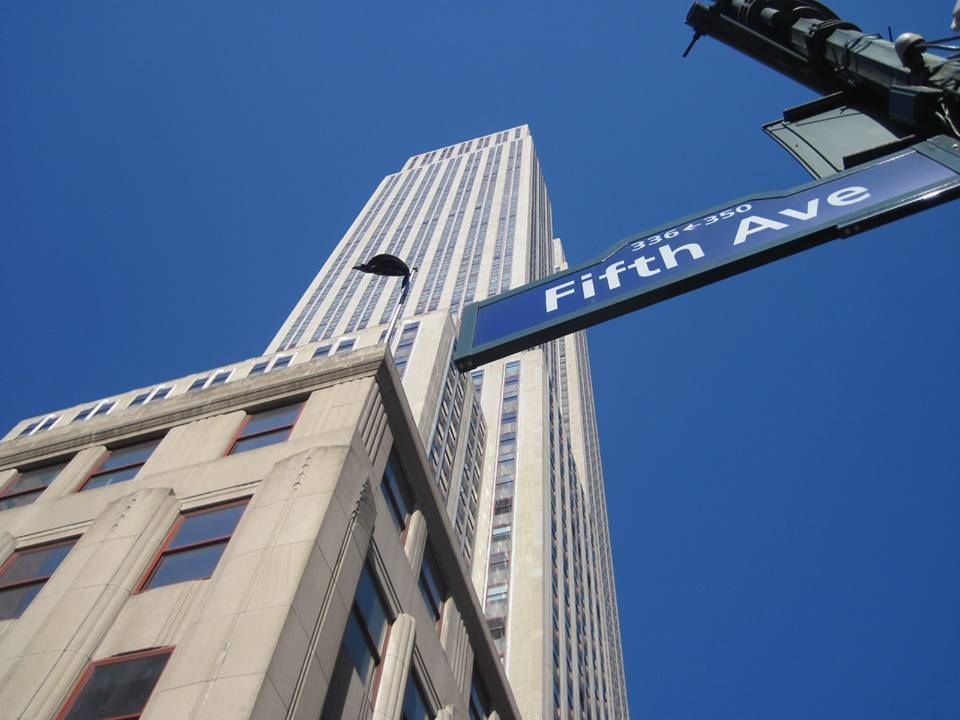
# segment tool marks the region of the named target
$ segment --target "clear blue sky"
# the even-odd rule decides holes
[[[708,38],[684,61],[686,2],[349,3],[131,2],[0,2],[0,286],[3,290],[0,424],[258,354],[383,175],[398,169],[409,155],[525,122],[531,126],[554,204],[555,227],[575,264],[635,232],[740,196],[806,182],[804,171],[762,134],[758,126],[813,95]],[[960,481],[956,410],[960,401],[956,203],[845,241],[839,241],[590,330],[631,709],[637,719],[960,718]],[[836,0],[835,10],[868,31],[916,31],[933,38],[949,34],[950,1]]]

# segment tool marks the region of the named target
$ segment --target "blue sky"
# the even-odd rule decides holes
[[[0,235],[6,248],[0,279],[9,306],[0,319],[3,340],[0,424],[258,354],[382,176],[397,169],[409,155],[522,123],[530,124],[553,201],[555,226],[573,263],[585,261],[620,238],[741,196],[806,183],[802,168],[761,134],[760,124],[813,97],[808,91],[707,38],[681,61],[690,33],[682,23],[687,4],[626,2],[289,3],[0,3]],[[632,715],[639,718],[954,718],[960,715],[960,537],[956,407],[960,400],[956,204],[808,252],[590,330]],[[836,1],[835,10],[867,31],[948,35],[950,2]]]

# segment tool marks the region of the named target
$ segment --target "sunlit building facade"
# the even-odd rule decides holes
[[[401,292],[398,279],[353,272],[352,267],[382,252],[397,255],[416,271],[393,343],[404,383],[450,521],[524,718],[628,718],[615,587],[586,336],[579,333],[460,375],[451,364],[460,310],[467,304],[516,287],[566,267],[560,241],[554,238],[550,200],[528,126],[522,126],[413,156],[399,170],[384,177],[266,349],[278,355],[309,343],[331,349],[382,341]]]
[[[565,267],[560,241],[554,238],[549,198],[529,130],[522,126],[412,157],[383,179],[262,355],[25,419],[0,438],[0,716],[44,720],[83,720],[89,717],[298,720],[397,720],[624,719],[629,718],[589,359],[585,336],[578,333],[460,375],[452,365],[461,308]],[[416,269],[409,298],[390,339],[386,328],[400,298],[399,280],[353,272],[352,267],[383,251],[400,256]]]
[[[436,484],[395,367],[383,345],[325,356],[309,345],[281,355],[257,357],[115,395],[19,422],[0,442],[0,717],[39,720],[372,720],[519,720],[520,716]]]

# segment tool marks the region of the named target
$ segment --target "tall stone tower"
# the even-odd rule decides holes
[[[464,377],[451,364],[458,313],[468,303],[494,295],[566,267],[560,240],[554,238],[550,200],[528,126],[522,126],[413,156],[381,182],[270,343],[267,354],[281,354],[309,344],[318,356],[384,341],[388,323],[401,295],[397,279],[356,273],[352,267],[379,253],[396,254],[417,270],[392,349],[466,568],[470,574],[524,718],[628,718],[614,580],[589,359],[582,332],[485,366]]]

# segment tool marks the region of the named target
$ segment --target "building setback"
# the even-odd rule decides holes
[[[218,370],[123,394],[102,414],[86,405],[62,411],[56,427],[23,435],[30,422],[0,444],[0,580],[0,717],[69,720],[108,718],[247,720],[366,718],[520,718],[451,531],[394,366],[381,346],[328,358],[257,370],[260,357],[229,368],[231,380],[210,385]]]
[[[141,661],[157,681],[142,717],[431,718],[628,718],[618,615],[586,337],[575,334],[460,375],[451,363],[461,307],[566,267],[562,247],[553,234],[550,202],[529,131],[522,126],[412,157],[381,182],[262,356],[20,422],[0,443],[0,701],[0,708],[17,708],[11,717],[78,719],[72,708],[96,682]],[[417,268],[408,302],[384,360],[387,325],[400,296],[400,281],[350,270],[381,251],[398,255]]]

